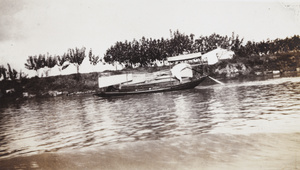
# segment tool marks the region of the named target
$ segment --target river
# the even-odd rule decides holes
[[[7,104],[2,104],[0,108],[0,169],[300,169],[300,77],[287,77],[261,80],[233,80],[225,82],[224,86],[218,84],[197,86],[195,89],[180,91],[138,95],[103,98],[91,95],[69,96],[63,96],[48,98],[38,98]]]

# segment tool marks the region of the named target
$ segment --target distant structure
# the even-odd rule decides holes
[[[228,59],[232,59],[235,53],[233,51],[225,49],[219,47],[207,53],[203,54],[200,53],[202,52],[188,54],[176,56],[174,57],[168,57],[167,60],[171,63],[179,62],[183,61],[187,61],[189,63],[196,63],[205,64],[212,65],[217,63],[218,61]]]
[[[37,74],[35,71],[29,70],[29,77],[33,77],[35,76],[42,77],[46,77],[62,75],[68,75],[77,73],[77,69],[76,66],[71,63],[67,61],[66,61],[63,66],[57,66],[57,65],[52,68],[46,67],[37,70]],[[79,73],[101,72],[102,72],[106,70],[116,70],[116,67],[112,65],[100,62],[98,64],[94,65],[90,64],[89,59],[87,56],[83,61],[81,65],[79,67]]]

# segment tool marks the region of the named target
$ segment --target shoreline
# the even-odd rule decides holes
[[[110,75],[126,73],[130,72],[139,73],[149,73],[166,69],[166,67],[159,68],[147,68],[127,70],[113,71],[87,73],[83,74],[78,74],[64,75],[48,77],[39,78],[35,77],[28,79],[21,80],[13,82],[11,81],[6,81],[7,85],[13,86],[8,89],[13,91],[5,95],[0,94],[0,99],[1,103],[7,103],[34,98],[54,97],[59,96],[72,96],[77,95],[92,94],[96,92],[98,88],[98,76],[103,75]],[[249,79],[264,79],[286,77],[296,77],[300,76],[300,71],[292,71],[274,74],[271,72],[264,71],[263,74],[259,74],[259,75],[251,73],[245,75],[240,73],[236,73],[233,77],[228,77],[224,74],[211,74],[216,78],[222,81],[226,80]],[[212,81],[206,80],[205,85],[215,84]],[[4,82],[0,82],[3,86]]]

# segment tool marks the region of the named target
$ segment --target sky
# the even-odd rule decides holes
[[[300,35],[300,0],[287,1],[273,0],[252,1],[248,0],[233,0],[229,1],[221,0],[0,0],[0,65],[6,65],[7,62],[18,71],[21,70],[26,72],[24,64],[29,56],[41,54],[60,55],[66,52],[69,48],[82,47],[86,47],[88,53],[91,48],[94,54],[103,57],[107,49],[113,45],[118,41],[131,41],[134,39],[139,40],[143,36],[156,39],[165,38],[170,38],[170,30],[174,31],[178,30],[187,35],[194,34],[196,38],[200,36],[208,36],[214,33],[231,36],[233,31],[246,41],[254,41],[258,42],[263,40],[290,37],[294,35]]]

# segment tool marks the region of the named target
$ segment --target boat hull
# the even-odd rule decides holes
[[[139,94],[148,93],[155,93],[160,92],[175,91],[180,90],[191,89],[197,86],[203,81],[205,80],[207,76],[206,76],[198,79],[197,79],[187,82],[174,85],[160,86],[162,87],[156,88],[141,89],[135,88],[134,87],[130,90],[126,89],[117,91],[113,91],[107,92],[108,91],[96,93],[95,95],[102,97],[114,96],[129,95]]]

